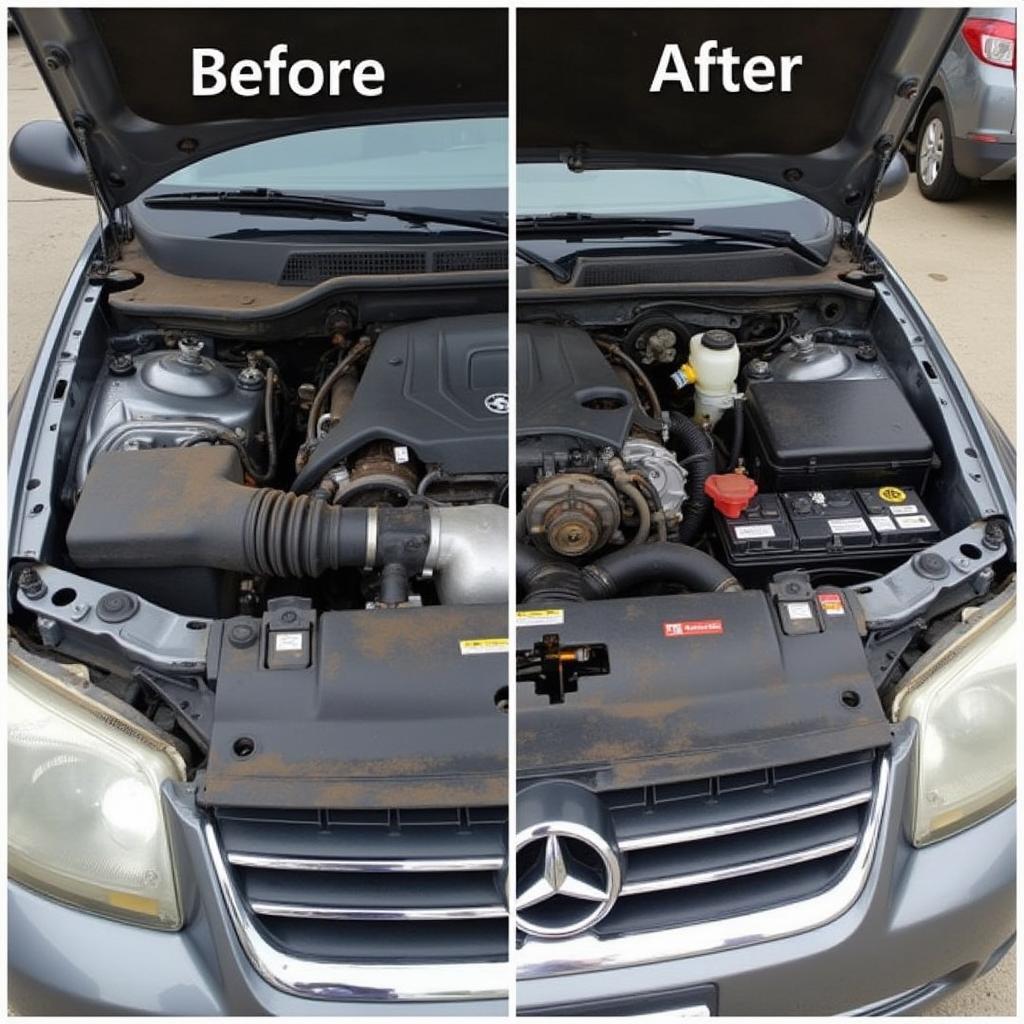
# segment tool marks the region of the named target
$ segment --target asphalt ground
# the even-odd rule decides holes
[[[979,186],[960,202],[936,205],[923,199],[912,182],[900,196],[879,205],[870,234],[916,296],[953,353],[972,388],[1011,437],[1016,441],[1015,236],[1015,190],[1013,181]],[[61,291],[84,242],[97,220],[93,200],[45,189],[22,181],[8,169],[8,384],[13,389],[27,370]],[[1014,1016],[1016,1011],[1016,955],[1014,950],[996,969],[930,1011],[932,1016]],[[56,116],[53,106],[19,38],[8,38],[8,137],[25,122]]]

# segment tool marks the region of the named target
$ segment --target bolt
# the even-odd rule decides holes
[[[945,558],[935,552],[922,552],[913,561],[914,568],[922,577],[938,580],[946,577],[949,573],[949,566]]]
[[[292,623],[296,621],[297,617],[296,612],[288,610],[282,613],[281,618],[282,621],[288,623]]]
[[[897,96],[901,98],[910,99],[914,98],[918,93],[920,82],[918,78],[909,78],[902,81],[897,88]]]
[[[115,376],[126,376],[132,374],[135,368],[131,354],[125,353],[120,353],[112,356],[108,362],[108,369],[111,374]]]
[[[47,592],[47,587],[35,568],[30,566],[22,569],[18,576],[18,587],[26,597],[32,600],[37,600],[43,597]]]
[[[247,390],[255,390],[263,387],[264,381],[264,375],[261,370],[254,366],[247,366],[239,372],[237,380],[240,387]]]
[[[255,627],[249,624],[240,623],[232,626],[229,632],[229,641],[234,647],[241,648],[245,648],[251,646],[255,641],[258,635]]]
[[[1001,525],[995,522],[988,522],[986,524],[982,541],[982,545],[989,550],[997,550],[1005,544],[1005,533]]]
[[[202,356],[203,344],[201,340],[183,337],[178,341],[179,357],[179,362],[184,365],[195,366],[201,366],[203,362]]]
[[[126,621],[135,615],[139,608],[139,601],[135,596],[127,592],[119,591],[109,591],[101,597],[96,606],[96,613],[101,621],[113,624]]]

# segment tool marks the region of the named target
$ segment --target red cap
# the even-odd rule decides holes
[[[714,474],[707,478],[704,488],[706,493],[712,500],[716,509],[726,517],[732,519],[737,518],[745,509],[758,492],[758,485],[743,473]]]

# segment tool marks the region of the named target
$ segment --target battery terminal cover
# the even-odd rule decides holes
[[[727,518],[734,519],[739,517],[758,493],[758,485],[743,472],[738,470],[732,473],[714,474],[708,477],[705,483],[705,493],[712,499],[715,509]]]

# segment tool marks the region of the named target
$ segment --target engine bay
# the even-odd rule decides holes
[[[521,618],[517,646],[522,716],[559,703],[589,737],[604,737],[589,754],[620,741],[651,764],[662,744],[696,746],[706,709],[688,703],[709,671],[707,692],[730,707],[713,706],[710,719],[730,718],[753,748],[771,738],[772,716],[746,716],[748,697],[726,697],[745,678],[763,678],[765,662],[777,653],[788,667],[787,694],[800,688],[799,664],[838,707],[875,709],[875,724],[886,721],[884,707],[905,670],[939,637],[963,606],[1000,589],[1008,577],[991,568],[1005,552],[1006,529],[963,501],[962,482],[981,479],[954,444],[934,402],[932,366],[919,360],[902,322],[865,290],[863,301],[836,294],[651,302],[641,307],[608,301],[520,304],[517,344],[517,590]],[[673,679],[663,710],[678,697],[689,709],[675,733],[625,728],[608,704],[628,705]],[[741,651],[744,667],[726,681],[711,649],[665,645],[668,638],[731,636],[732,642],[713,651]],[[851,673],[836,668],[852,637],[859,648],[865,692],[850,690]],[[542,743],[520,743],[520,771],[551,771]],[[773,624],[774,634],[757,639],[747,626],[754,591],[757,614]],[[794,703],[787,704],[789,742],[799,734]],[[680,690],[674,666],[686,657],[687,685]],[[817,657],[803,660],[811,639],[822,646]],[[580,611],[589,602],[602,602],[607,613]],[[597,641],[615,635],[618,650]],[[588,762],[581,748],[572,763]]]
[[[72,512],[66,539],[71,563],[96,578],[184,615],[215,617],[261,613],[275,596],[308,596],[319,610],[432,603],[474,604],[503,602],[502,560],[494,541],[504,530],[507,369],[504,317],[484,315],[358,328],[340,313],[325,340],[263,347],[172,331],[139,332],[115,338],[91,394],[63,494]]]

